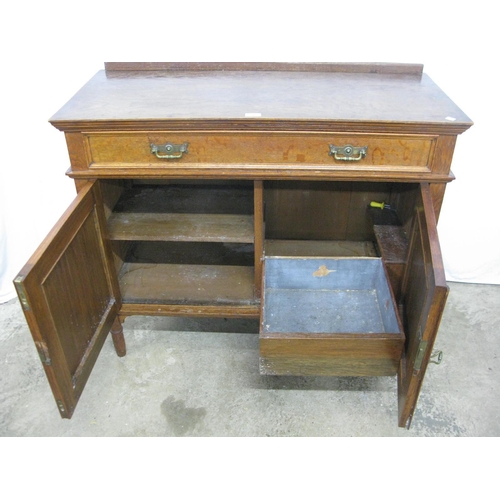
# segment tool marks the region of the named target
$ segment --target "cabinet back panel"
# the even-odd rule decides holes
[[[273,181],[265,183],[265,205],[266,237],[272,239],[352,240],[357,241],[373,239],[373,224],[366,209],[371,201],[389,201],[392,185],[385,183],[320,182]]]
[[[201,213],[218,214],[253,214],[253,185],[232,185],[196,184],[192,185],[180,183],[178,184],[154,185],[139,185],[125,191],[113,210],[122,213],[188,213],[197,214]]]
[[[131,244],[126,255],[125,261],[129,263],[158,264],[226,265],[241,266],[253,266],[254,262],[254,248],[252,244],[245,244],[200,242],[192,243],[188,242],[160,241],[138,241]]]

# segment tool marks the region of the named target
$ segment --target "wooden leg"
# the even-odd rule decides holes
[[[113,342],[116,352],[119,357],[122,357],[126,355],[126,346],[124,337],[122,324],[119,318],[120,317],[116,317],[112,326],[111,330],[111,334]]]

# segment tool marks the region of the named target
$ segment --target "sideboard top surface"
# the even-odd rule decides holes
[[[431,126],[432,130],[447,133],[461,133],[472,125],[471,121],[426,74],[415,71],[402,72],[366,71],[324,71],[317,64],[312,71],[304,71],[304,65],[292,70],[199,70],[195,65],[191,69],[155,70],[143,65],[140,70],[101,70],[49,120],[59,130],[94,129],[99,128],[120,130],[135,127],[152,127],[187,122],[209,127],[218,123],[243,128],[265,128],[281,122],[283,129],[305,122],[334,126],[345,124],[384,125],[404,124],[408,127]]]

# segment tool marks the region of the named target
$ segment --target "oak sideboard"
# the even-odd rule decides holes
[[[259,357],[254,368],[264,376],[395,376],[398,381],[399,426],[409,428],[448,295],[436,226],[447,184],[452,180],[451,163],[457,137],[473,123],[416,64],[276,63],[107,63],[49,122],[65,134],[70,160],[68,174],[75,182],[78,195],[14,281],[17,292],[61,416],[70,419],[109,332],[119,357],[126,353],[122,322],[131,314],[239,318],[260,318]]]

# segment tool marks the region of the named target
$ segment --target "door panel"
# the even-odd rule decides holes
[[[108,242],[103,236],[103,216],[98,183],[92,183],[81,190],[75,200],[16,278],[15,283],[29,325],[62,418],[70,418],[118,311],[116,277],[109,260]]]
[[[411,231],[408,259],[402,286],[403,319],[406,338],[406,343],[398,375],[399,427],[409,427],[416,405],[422,383],[435,340],[448,293],[437,233],[436,222],[429,185],[422,184],[415,203],[415,214]]]

